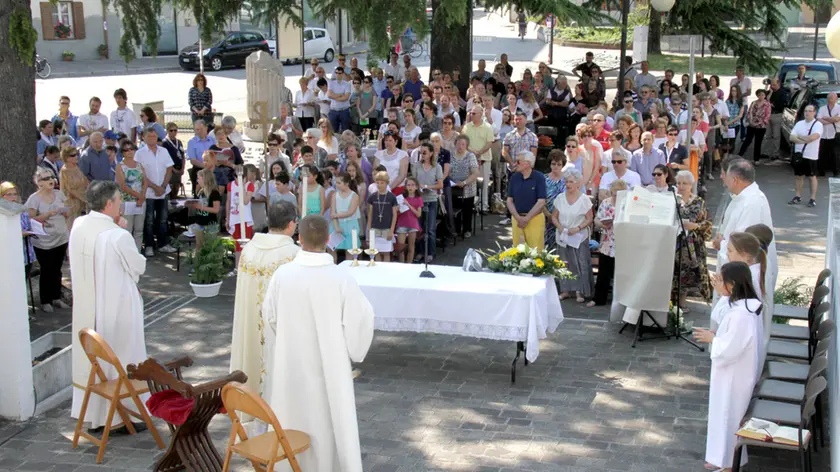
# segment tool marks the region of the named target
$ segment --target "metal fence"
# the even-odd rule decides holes
[[[165,123],[174,122],[178,127],[179,131],[189,131],[193,130],[192,114],[187,111],[167,111],[165,110],[158,113],[158,121],[165,124]],[[212,116],[214,125],[220,125],[224,114],[222,113],[213,113]]]

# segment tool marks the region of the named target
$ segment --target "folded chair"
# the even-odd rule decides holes
[[[823,319],[820,323],[814,322],[810,328],[811,336],[808,342],[785,341],[776,339],[771,339],[768,345],[767,353],[767,357],[809,362],[813,359],[815,350],[815,344],[819,341],[831,337],[835,330],[835,323],[829,319]]]
[[[223,471],[227,472],[234,452],[250,460],[256,471],[273,472],[275,463],[288,459],[293,472],[302,472],[296,456],[310,448],[310,436],[300,431],[283,429],[272,409],[261,397],[241,383],[231,382],[222,389],[222,397],[225,408],[232,422],[224,463]],[[248,414],[270,426],[272,430],[252,438],[248,437],[236,412]],[[264,470],[260,464],[267,464]],[[235,443],[238,435],[240,442]]]
[[[810,341],[813,333],[812,329],[815,324],[819,324],[830,310],[830,302],[823,302],[808,312],[807,326],[797,326],[785,324],[772,323],[770,330],[770,335],[772,339],[776,339],[800,341]]]
[[[92,329],[84,328],[79,332],[80,344],[91,364],[91,369],[73,439],[72,448],[78,447],[79,437],[84,437],[100,447],[95,462],[101,463],[109,437],[115,412],[119,415],[127,431],[132,435],[137,433],[131,421],[131,416],[142,420],[152,435],[159,448],[163,450],[165,446],[159,434],[139,396],[150,391],[144,382],[129,379],[119,359],[105,340]],[[98,439],[84,431],[83,426],[91,394],[102,397],[110,402],[102,438]],[[112,365],[117,370],[117,379],[108,380],[99,362]],[[136,412],[124,406],[121,401],[130,398],[138,408]]]
[[[155,463],[154,471],[161,472],[189,471],[194,472],[222,472],[222,457],[214,446],[208,430],[209,423],[218,414],[223,412],[221,393],[224,386],[231,382],[247,382],[247,377],[242,371],[236,371],[222,378],[194,386],[184,382],[181,375],[181,368],[192,366],[193,362],[189,357],[183,357],[163,365],[152,357],[136,366],[130,364],[127,368],[129,376],[133,379],[145,381],[153,395],[147,403],[151,412],[166,421],[172,434],[169,446],[164,455]]]
[[[765,373],[765,378],[792,382],[805,383],[809,378],[808,374],[811,367],[807,364],[776,361],[768,361]],[[825,356],[828,350],[831,337],[818,341],[814,356],[815,359],[821,356]]]
[[[800,407],[796,405],[792,405],[796,411],[776,414],[770,408],[766,408],[762,411],[748,411],[744,421],[752,417],[763,419],[779,424],[798,427],[799,445],[793,446],[749,439],[739,437],[736,443],[732,471],[739,472],[742,452],[744,446],[755,447],[763,447],[793,451],[798,451],[800,455],[801,472],[811,472],[811,454],[810,447],[813,437],[805,434],[810,428],[815,410],[815,404],[819,395],[825,390],[827,383],[824,377],[819,376],[809,382]],[[768,414],[777,418],[763,416],[759,413]]]
[[[789,319],[807,320],[809,317],[809,311],[819,305],[828,294],[830,289],[826,282],[827,278],[831,276],[830,269],[824,269],[818,276],[811,302],[808,307],[802,307],[778,304],[774,306],[774,311],[773,316]]]

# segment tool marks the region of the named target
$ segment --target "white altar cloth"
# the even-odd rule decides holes
[[[349,267],[350,262],[343,262],[373,306],[375,314],[375,329],[386,331],[405,331],[459,335],[497,340],[524,341],[526,346],[526,358],[533,363],[539,355],[539,341],[555,330],[564,318],[553,279],[480,272],[464,272],[460,267],[429,265],[436,278],[419,278],[424,265],[379,262],[373,267],[367,267],[365,261],[358,267]]]

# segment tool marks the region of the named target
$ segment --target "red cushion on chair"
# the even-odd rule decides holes
[[[185,398],[179,393],[173,390],[165,390],[154,394],[147,400],[146,405],[152,415],[174,425],[180,425],[184,424],[191,412],[195,403],[195,399]]]

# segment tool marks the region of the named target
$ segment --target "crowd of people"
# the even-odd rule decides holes
[[[137,117],[127,106],[127,93],[122,88],[113,92],[116,108],[109,117],[99,112],[101,100],[93,96],[86,115],[73,115],[68,97],[60,97],[57,115],[39,123],[37,182],[41,190],[27,202],[32,220],[43,221],[49,237],[34,241],[37,259],[51,272],[49,250],[60,251],[74,220],[86,212],[85,187],[93,180],[114,180],[121,186],[124,213],[137,246],[147,256],[175,251],[169,243],[167,219],[170,202],[182,192],[186,172],[192,188],[190,232],[200,245],[207,228],[217,225],[238,239],[266,229],[265,203],[287,200],[304,215],[319,214],[330,219],[336,259],[373,237],[381,258],[403,261],[434,261],[438,239],[471,237],[474,212],[505,212],[504,224],[512,224],[514,244],[556,248],[577,278],[564,282],[561,296],[594,306],[606,303],[614,256],[612,226],[615,191],[643,186],[651,191],[677,193],[693,250],[676,276],[688,290],[708,299],[711,289],[705,270],[705,244],[711,236],[711,225],[702,195],[724,159],[744,155],[752,145],[754,164],[778,158],[780,115],[789,93],[775,78],[767,90],[755,88],[739,66],[726,94],[717,75],[675,78],[674,70],[656,78],[643,60],[638,72],[629,64],[622,93],[608,106],[603,73],[590,52],[574,72],[581,74],[576,85],[541,62],[535,70],[524,69],[517,79],[505,53],[491,70],[483,59],[469,75],[468,88],[460,88],[461,70],[432,70],[426,83],[408,55],[393,54],[385,66],[362,71],[356,59],[338,55],[338,64],[330,73],[313,58],[290,104],[284,104],[267,140],[268,176],[254,165],[244,166],[244,189],[239,189],[235,169],[243,164],[244,143],[231,116],[213,124],[213,95],[203,74],[197,74],[188,95],[195,136],[182,144],[175,123],[161,124],[152,108],[143,108]],[[789,203],[799,204],[805,176],[810,182],[809,206],[816,206],[817,175],[821,171],[837,172],[833,131],[840,116],[836,95],[830,94],[826,106],[806,108],[805,118],[792,129],[797,192]],[[598,282],[593,275],[590,249],[599,254]],[[555,148],[547,153],[545,174],[535,168],[550,144]],[[542,143],[537,133],[554,137],[552,143]]]

